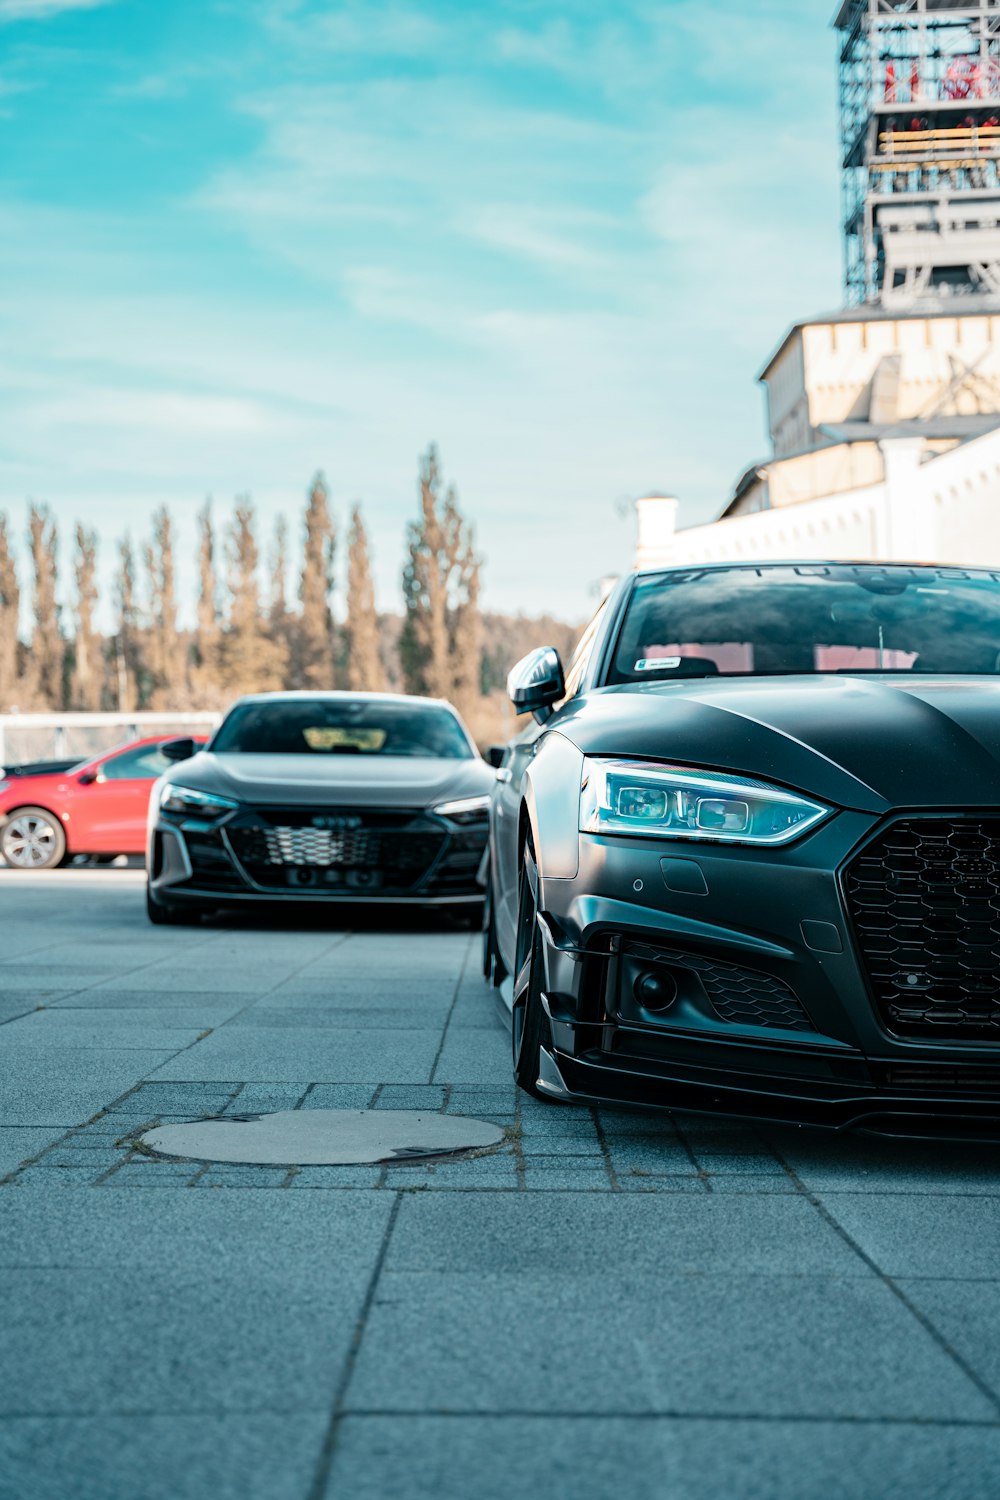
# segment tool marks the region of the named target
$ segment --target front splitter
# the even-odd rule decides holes
[[[781,1125],[805,1125],[828,1131],[864,1130],[882,1135],[929,1139],[955,1138],[1000,1142],[1000,1099],[958,1095],[951,1097],[845,1092],[833,1099],[783,1087],[774,1079],[768,1091],[738,1087],[729,1082],[712,1082],[645,1071],[641,1064],[622,1067],[569,1056],[554,1049],[543,1054],[538,1087],[552,1099],[593,1105],[614,1104],[650,1109],[729,1116]]]

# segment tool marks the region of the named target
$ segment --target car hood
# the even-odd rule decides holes
[[[435,758],[338,756],[321,759],[311,755],[263,755],[239,753],[215,754],[205,751],[171,768],[166,780],[225,795],[245,803],[297,806],[324,805],[394,807],[428,807],[447,799],[488,794],[493,784],[494,774],[482,760],[447,760]]]
[[[837,676],[708,679],[686,684],[643,684],[601,689],[582,698],[552,725],[588,754],[633,756],[722,770],[783,783],[837,806],[879,813],[890,807],[1000,807],[1000,680],[967,677]]]

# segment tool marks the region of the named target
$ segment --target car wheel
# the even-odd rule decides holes
[[[29,806],[17,810],[8,820],[0,834],[0,851],[9,866],[19,869],[50,869],[62,864],[67,853],[66,836],[59,819],[44,809]]]
[[[199,906],[187,905],[183,907],[172,907],[161,904],[152,895],[147,884],[146,895],[146,906],[148,919],[154,925],[194,925],[210,908]]]
[[[552,1047],[550,1025],[541,1000],[542,961],[541,940],[537,920],[538,880],[534,851],[529,838],[525,848],[519,902],[518,945],[518,971],[516,976],[512,1022],[513,1069],[516,1082],[528,1094],[544,1103],[553,1101],[537,1087],[541,1060],[540,1049]]]
[[[492,882],[492,876],[488,874],[482,914],[482,967],[484,979],[498,988],[508,974],[497,945]]]

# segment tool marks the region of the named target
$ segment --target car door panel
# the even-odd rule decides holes
[[[135,854],[144,852],[147,813],[151,786],[168,764],[156,745],[145,744],[127,749],[93,765],[87,774],[97,773],[93,781],[78,781],[71,794],[67,830],[71,848],[79,852]]]

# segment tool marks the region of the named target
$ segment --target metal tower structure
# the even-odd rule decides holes
[[[847,296],[850,303],[881,302],[888,310],[952,296],[1000,298],[1000,0],[844,0],[834,22],[840,34],[840,96]]]

